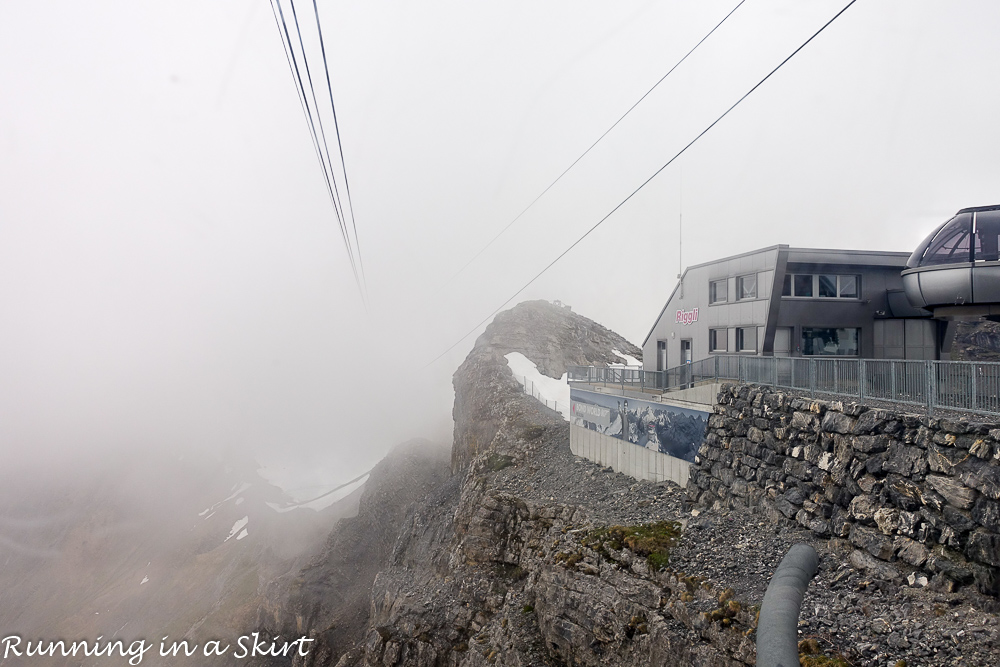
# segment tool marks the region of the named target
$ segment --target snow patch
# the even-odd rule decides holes
[[[570,418],[570,389],[565,372],[559,380],[544,375],[537,370],[537,365],[518,352],[513,352],[505,355],[509,366],[516,380],[525,388],[525,392],[530,394],[540,402],[560,412],[567,422]]]
[[[236,521],[233,526],[229,535],[225,538],[224,542],[228,541],[246,527],[249,520],[248,516],[244,516],[243,518]]]
[[[248,530],[244,528],[239,534],[236,538],[237,540],[238,541],[248,536]]]
[[[642,362],[632,356],[623,353],[616,349],[612,349],[613,354],[625,360],[625,364],[619,363],[609,363],[608,366],[613,368],[630,367],[642,367]]]
[[[245,499],[244,497],[240,497],[235,501],[235,505],[237,505],[237,506],[243,503]]]
[[[140,583],[140,585],[147,583],[149,580],[148,576],[144,576],[144,577]]]

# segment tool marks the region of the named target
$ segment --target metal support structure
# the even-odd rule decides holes
[[[795,667],[799,664],[797,625],[802,601],[807,586],[818,570],[818,557],[814,548],[804,542],[792,546],[775,571],[768,586],[761,606],[756,635],[756,667]]]

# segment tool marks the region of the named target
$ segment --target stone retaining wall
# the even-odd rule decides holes
[[[819,535],[849,540],[854,546],[851,563],[880,577],[919,584],[927,577],[934,588],[946,591],[974,582],[981,592],[997,596],[1000,586],[1000,426],[911,415],[849,403],[809,400],[754,385],[723,385],[687,486],[690,499],[700,503],[757,506],[774,521],[795,521]]]

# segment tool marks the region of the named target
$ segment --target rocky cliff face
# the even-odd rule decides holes
[[[404,493],[386,503],[364,503],[358,526],[384,520],[379,550],[335,537],[313,565],[313,581],[325,583],[273,610],[276,630],[318,637],[317,650],[291,663],[308,667],[444,667],[668,664],[684,667],[754,664],[756,615],[771,573],[793,542],[811,542],[821,554],[820,572],[806,596],[802,617],[804,664],[989,664],[999,639],[995,600],[977,594],[974,587],[931,590],[925,579],[908,585],[865,562],[853,564],[854,546],[741,503],[716,502],[694,507],[687,492],[671,484],[642,483],[571,455],[568,426],[561,416],[523,393],[502,355],[518,351],[555,376],[569,363],[618,362],[609,349],[636,354],[612,333],[569,312],[536,301],[496,318],[456,373],[455,438],[450,476],[444,463],[416,469],[399,482],[370,482],[365,494],[376,494],[380,484],[425,485],[426,495]],[[368,612],[361,611],[361,583],[354,604],[337,603],[335,587],[368,580],[371,576]],[[373,559],[364,577],[337,575],[338,563]],[[367,618],[362,627],[336,624],[348,614],[342,607]]]
[[[612,349],[636,356],[639,351],[608,330],[564,309],[535,301],[498,316],[456,373],[455,439],[452,460],[455,476],[425,503],[415,507],[404,523],[389,564],[374,580],[369,628],[362,646],[340,658],[338,665],[616,665],[653,663],[699,665],[747,664],[753,660],[753,643],[746,635],[754,616],[710,582],[666,569],[669,548],[678,538],[684,492],[672,486],[641,483],[578,459],[569,452],[569,426],[560,416],[525,394],[509,372],[504,353],[519,351],[551,375],[561,375],[567,364],[619,363]],[[641,539],[629,531],[644,525],[651,533]]]
[[[546,301],[529,301],[500,313],[477,340],[471,352],[454,376],[455,404],[453,414],[455,425],[452,465],[455,471],[465,468],[476,455],[489,449],[504,454],[515,444],[511,439],[516,432],[532,425],[536,414],[527,407],[536,404],[532,398],[524,395],[508,368],[504,355],[511,352],[519,352],[536,364],[540,373],[559,379],[571,365],[598,366],[623,362],[613,350],[641,359],[641,350],[614,332],[564,307],[555,306]]]

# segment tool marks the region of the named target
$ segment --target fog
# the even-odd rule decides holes
[[[287,486],[331,487],[364,472],[394,444],[411,437],[450,438],[451,376],[482,328],[467,334],[705,128],[847,3],[834,1],[750,0],[542,199],[464,272],[453,276],[738,2],[319,2],[369,297],[367,313],[358,294],[269,4],[261,0],[0,3],[0,447],[7,476],[30,469],[67,470],[142,451],[192,456],[241,452],[279,469]],[[907,250],[959,208],[1000,202],[1000,135],[994,127],[1000,89],[991,85],[1000,47],[993,35],[1000,5],[979,1],[882,0],[857,3],[551,270],[514,299],[558,299],[640,344],[683,267],[768,245]],[[304,32],[315,29],[307,3],[299,3]]]

